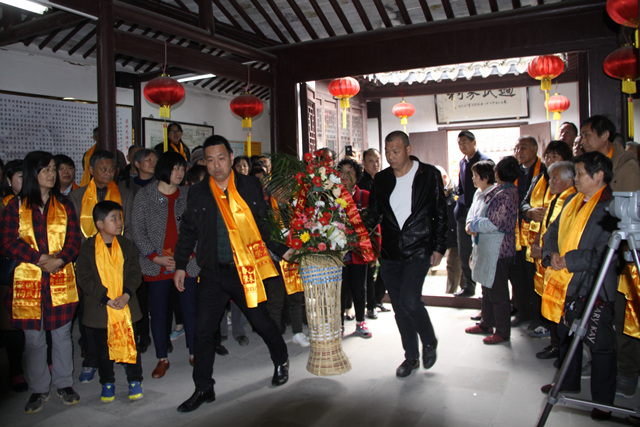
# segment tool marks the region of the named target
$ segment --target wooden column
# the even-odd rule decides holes
[[[98,119],[99,133],[98,148],[104,149],[116,154],[117,150],[116,115],[116,97],[114,47],[114,33],[113,0],[99,0],[99,19],[97,25],[97,70],[98,102]]]
[[[611,119],[616,126],[617,131],[624,135],[627,133],[627,115],[625,105],[626,101],[626,97],[621,91],[621,82],[606,75],[603,70],[603,64],[606,56],[618,48],[613,38],[611,43],[604,46],[598,46],[591,49],[588,52],[589,100],[588,98],[589,112],[590,116],[598,114],[604,115]],[[581,99],[581,104],[588,101]],[[582,121],[588,117],[581,117]]]
[[[292,155],[298,155],[297,128],[298,107],[296,97],[296,87],[297,83],[293,77],[288,76],[282,72],[284,67],[278,66],[275,76],[275,84],[272,90],[271,105],[271,110],[272,122],[271,126],[272,140],[271,149],[273,153],[286,153]]]

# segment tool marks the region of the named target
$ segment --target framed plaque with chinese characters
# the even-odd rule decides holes
[[[513,88],[486,90],[441,94],[435,96],[437,124],[444,124],[466,122],[473,122],[489,120],[529,118],[528,91],[526,87]]]

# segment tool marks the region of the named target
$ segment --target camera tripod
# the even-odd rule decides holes
[[[548,395],[547,402],[538,422],[537,427],[543,427],[554,405],[558,404],[581,409],[588,409],[595,408],[626,416],[640,416],[640,407],[634,410],[610,405],[600,404],[595,402],[559,395],[561,386],[568,371],[571,361],[587,331],[586,327],[595,305],[598,294],[603,285],[605,276],[622,241],[627,240],[630,252],[625,252],[625,259],[629,262],[633,261],[640,272],[640,262],[637,252],[638,248],[636,242],[640,242],[640,221],[637,210],[640,193],[616,192],[609,208],[611,214],[622,219],[618,224],[620,229],[614,232],[608,242],[608,249],[594,285],[580,317],[573,322],[569,332],[574,335],[567,354],[554,380],[554,385]]]

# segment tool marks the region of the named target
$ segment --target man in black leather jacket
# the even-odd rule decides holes
[[[432,367],[436,360],[437,340],[428,313],[421,300],[423,283],[430,267],[439,264],[446,250],[447,224],[446,202],[440,173],[434,166],[423,163],[411,155],[411,148],[408,137],[404,132],[394,131],[385,138],[385,155],[390,166],[375,176],[371,203],[371,219],[380,221],[382,230],[381,272],[391,300],[405,353],[405,361],[397,368],[396,375],[404,378],[419,367],[418,335],[423,345],[423,364],[425,369]]]

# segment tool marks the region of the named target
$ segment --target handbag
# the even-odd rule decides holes
[[[586,324],[586,333],[582,340],[590,349],[593,352],[610,352],[614,350],[616,345],[616,337],[614,327],[613,303],[597,299],[595,304]],[[582,316],[587,297],[574,295],[566,300],[565,305],[565,310],[562,319],[563,324],[570,329],[574,321]]]

